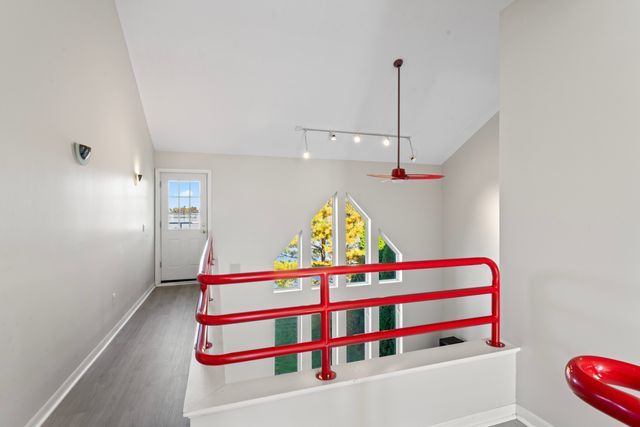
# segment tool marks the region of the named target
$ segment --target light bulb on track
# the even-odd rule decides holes
[[[354,135],[353,139],[354,143],[359,143],[361,142],[361,138],[360,135]]]
[[[310,154],[309,151],[305,151],[302,156],[304,159],[308,159],[310,158]]]
[[[337,139],[337,137],[335,133],[333,132],[329,132],[329,140],[332,141],[336,141]]]
[[[387,137],[385,137],[382,142],[385,147],[388,147],[390,144],[390,139]]]

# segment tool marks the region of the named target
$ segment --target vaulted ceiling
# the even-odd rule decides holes
[[[301,134],[293,129],[298,126],[395,133],[396,77],[393,60],[399,56],[406,61],[402,69],[402,133],[412,136],[419,163],[441,164],[498,110],[498,20],[500,11],[512,0],[262,0],[244,1],[196,0],[116,0],[153,143],[157,150],[294,157],[304,152]],[[325,135],[309,135],[309,148],[314,158],[393,161],[394,149],[382,145],[379,138],[366,138],[358,145],[345,136],[330,144]]]

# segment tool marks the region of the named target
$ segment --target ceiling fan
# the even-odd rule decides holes
[[[396,59],[393,64],[396,69],[397,67],[397,84],[398,88],[397,97],[397,166],[392,170],[390,175],[380,174],[368,174],[368,176],[392,181],[413,180],[435,180],[442,179],[445,175],[433,174],[407,174],[405,170],[400,167],[400,69],[403,64],[403,59]]]

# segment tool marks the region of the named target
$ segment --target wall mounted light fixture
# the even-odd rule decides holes
[[[138,184],[139,183],[142,181],[143,177],[143,175],[141,174],[136,174],[136,179]]]

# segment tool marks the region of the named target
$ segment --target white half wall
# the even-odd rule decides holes
[[[555,426],[601,427],[618,424],[572,395],[565,382],[563,369],[568,359],[581,354],[601,355],[640,364],[639,276],[640,236],[640,2],[633,0],[517,0],[503,12],[501,22],[501,106],[500,121],[501,261],[503,277],[503,313],[505,338],[522,347],[517,366],[517,403]]]
[[[149,287],[153,280],[153,152],[119,20],[112,0],[84,1],[80,0],[42,1],[4,1],[0,19],[0,180],[4,185],[0,203],[0,374],[0,426],[24,426]],[[74,160],[72,141],[93,146],[90,164],[82,167]],[[145,177],[140,185],[133,185],[136,171]]]
[[[434,426],[441,427],[489,427],[516,418],[515,390],[516,349],[508,344],[503,348],[489,347],[482,339],[465,343],[353,363],[336,367],[336,380],[325,382],[318,381],[311,370],[217,387],[209,381],[209,370],[192,361],[185,400],[184,413],[194,427],[238,427],[264,425],[269,427],[302,425],[317,427],[331,425],[338,427]]]
[[[488,257],[499,263],[499,175],[498,160],[499,138],[499,114],[497,113],[442,165],[445,178],[443,182],[443,257],[448,258],[473,257],[479,256]],[[488,296],[456,299],[447,302],[445,310],[448,318],[465,318],[491,314],[491,300]],[[456,269],[444,272],[445,284],[447,288],[479,286],[491,284],[491,276],[486,269]],[[476,328],[469,328],[453,331],[455,335],[465,340],[484,338],[490,336],[490,325]]]
[[[334,193],[349,193],[372,220],[372,240],[377,241],[377,228],[382,229],[404,255],[404,260],[435,259],[442,257],[442,183],[437,181],[394,184],[367,177],[367,173],[391,170],[391,164],[366,162],[321,160],[156,152],[155,156],[157,168],[207,169],[212,171],[213,191],[213,232],[218,269],[222,273],[230,272],[272,270],[274,259],[298,231],[303,230],[303,264],[308,266],[309,254],[308,239],[312,217]],[[213,304],[224,312],[244,311],[319,302],[318,291],[309,289],[308,282],[302,292],[273,293],[272,282],[221,287],[221,304]],[[429,272],[404,272],[402,284],[378,284],[374,276],[373,285],[347,288],[343,284],[332,292],[332,300],[359,298],[442,289],[442,271],[434,270]],[[274,321],[264,321],[223,327],[225,352],[273,345]],[[273,359],[226,366],[226,382],[273,375]],[[441,302],[404,305],[404,326],[442,320]],[[438,334],[404,338],[405,351],[437,345]],[[407,165],[413,172],[439,172],[441,168],[422,165]],[[373,250],[372,262],[377,262],[377,250]],[[376,317],[372,315],[372,327],[376,330]],[[340,219],[344,214],[343,207],[338,207]]]

